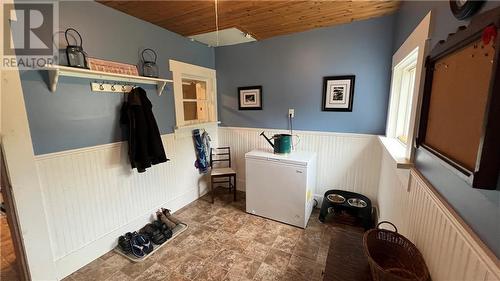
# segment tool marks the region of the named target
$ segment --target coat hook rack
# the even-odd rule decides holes
[[[130,84],[113,83],[99,82],[91,82],[91,90],[94,92],[101,92],[122,93],[127,93],[131,91],[135,86]]]

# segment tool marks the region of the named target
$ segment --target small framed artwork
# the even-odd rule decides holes
[[[251,86],[247,87],[239,87],[238,90],[239,110],[262,110],[262,86]]]
[[[323,78],[323,98],[322,111],[342,111],[351,112],[352,110],[354,89],[355,79],[355,75],[349,75],[345,76],[332,76]]]

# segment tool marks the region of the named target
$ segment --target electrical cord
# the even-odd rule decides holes
[[[289,114],[289,118],[290,134],[292,138],[293,136],[293,129],[292,114]],[[291,141],[292,151],[294,150],[294,146],[293,141]]]

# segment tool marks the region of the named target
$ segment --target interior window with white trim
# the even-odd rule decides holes
[[[177,128],[212,122],[217,122],[216,91],[216,72],[212,69],[173,60],[169,60],[170,68],[172,72],[174,87],[174,92],[176,119]]]

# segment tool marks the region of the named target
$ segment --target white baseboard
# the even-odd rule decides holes
[[[317,202],[316,208],[321,208],[321,207],[323,200],[324,196],[319,194],[314,194],[314,198]]]

